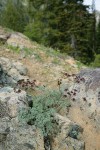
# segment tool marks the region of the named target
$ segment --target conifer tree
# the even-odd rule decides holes
[[[0,24],[4,26],[12,29],[16,31],[22,32],[24,31],[24,27],[25,27],[28,21],[28,17],[25,10],[23,5],[22,4],[21,0],[15,0],[17,1],[12,0],[8,0],[6,4],[5,5],[4,10],[2,12],[2,21],[1,19]]]
[[[97,40],[95,41],[97,41],[96,54],[100,54],[100,18],[97,26]]]
[[[80,60],[85,63],[89,62],[93,60],[94,56],[92,45],[92,41],[91,36],[93,36],[92,26],[93,16],[94,15],[90,14],[88,10],[90,8],[87,6],[83,5],[83,0],[64,0],[66,1],[58,0],[56,1],[52,0],[40,1],[42,0],[35,1],[29,0],[31,4],[33,7],[34,12],[32,17],[33,17],[34,22],[33,20],[26,28],[25,34],[27,35],[38,42],[51,46],[55,48],[60,48],[61,52],[65,52],[69,54],[79,60]],[[32,11],[31,10],[31,14],[32,16]]]

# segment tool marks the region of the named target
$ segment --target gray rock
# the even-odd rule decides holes
[[[26,67],[21,63],[17,61],[17,62],[13,60],[14,61],[12,61],[7,58],[1,57],[0,60],[0,83],[3,84],[15,85],[16,84],[18,80],[25,79],[25,80],[29,78],[26,76],[28,71]]]
[[[9,39],[8,37],[7,43],[8,45],[12,45],[11,46],[20,48],[20,50],[24,49],[26,47],[30,47],[28,46],[32,44],[31,43],[29,39],[27,39],[29,38],[24,35],[20,33],[16,32],[15,32],[11,34],[10,37]]]
[[[77,125],[72,121],[66,117],[64,117],[58,114],[56,114],[55,119],[57,119],[58,122],[61,128],[61,130],[59,134],[53,139],[52,146],[52,150],[85,150],[84,142],[79,139],[78,140],[73,137],[73,138],[70,137],[69,132],[69,130],[70,132],[72,128],[71,127],[75,128],[74,129],[75,132],[77,129],[78,134],[81,133],[82,133],[82,128],[78,125]]]
[[[44,146],[43,139],[40,133],[34,126],[30,126],[26,124],[22,124],[22,123],[18,121],[18,118],[11,119],[7,118],[3,118],[1,119],[0,120],[0,128],[1,126],[0,133],[0,148],[1,148],[0,150],[41,150],[39,149],[44,150]]]
[[[100,87],[100,68],[96,68],[98,69],[88,69],[82,70],[79,74],[79,76],[85,78],[85,82],[86,90],[91,89],[94,91],[96,91],[96,89]]]
[[[28,68],[24,67],[22,63],[18,62],[14,62],[13,65],[18,71],[20,74],[25,76],[26,75],[27,75],[28,70],[26,69]]]
[[[5,141],[7,137],[8,133],[9,135],[10,129],[10,119],[7,117],[3,118],[0,118],[0,145],[1,143],[1,142]]]
[[[0,65],[3,70],[4,72],[5,70],[5,73],[9,71],[9,69],[13,68],[12,67],[11,59],[10,61],[8,58],[2,57],[0,59]]]
[[[1,88],[0,91],[0,101],[1,107],[0,105],[2,111],[0,112],[2,117],[3,115],[4,117],[4,113],[5,114],[12,118],[17,116],[20,108],[25,107],[27,105],[26,98],[26,92],[24,91],[19,92],[21,93],[15,93],[13,89],[14,88],[7,87],[3,87],[5,88]]]
[[[12,89],[9,85],[8,87],[4,87],[0,89],[0,94],[3,93],[9,93],[13,92],[13,87]]]
[[[1,40],[4,44],[10,36],[10,34],[4,35],[6,34],[0,34],[0,42]]]
[[[15,93],[13,89],[14,88],[9,87],[5,87],[0,89],[0,150],[37,150],[44,150],[44,145],[43,138],[39,131],[33,126],[28,125],[25,123],[21,123],[23,122],[19,121],[19,111],[22,107],[23,108],[27,107],[26,96],[26,92],[24,91],[19,92],[21,93]]]
[[[0,43],[1,41],[4,45],[9,38],[11,34],[5,31],[5,29],[3,29],[0,25]],[[1,2],[1,1],[0,0],[0,2]]]
[[[26,150],[36,150],[36,140],[35,142],[36,131],[32,129],[33,127],[26,125],[21,125],[19,126],[18,126],[12,129],[8,135],[6,141],[6,146],[7,150],[21,150],[19,149]]]
[[[79,141],[75,139],[68,137],[66,140],[66,142],[68,150],[85,150],[85,143],[83,141]]]
[[[79,83],[78,83],[74,81],[73,83],[73,79],[71,82],[64,82],[64,87],[62,84],[62,87],[70,89],[69,90],[69,92],[73,91],[74,89],[77,90],[75,95],[72,94],[72,95],[67,98],[70,98],[72,100],[74,98],[76,102],[77,105],[80,106],[81,109],[86,113],[87,113],[88,117],[96,122],[96,126],[99,126],[100,128],[100,97],[99,99],[100,95],[100,68],[96,68],[98,69],[85,69],[80,72],[77,76],[81,79],[84,79],[84,81],[79,81]],[[71,103],[74,105],[75,105],[75,102]],[[67,94],[67,92],[64,92],[64,94]]]

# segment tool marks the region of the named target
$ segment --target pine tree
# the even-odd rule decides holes
[[[82,61],[84,63],[89,62],[91,61],[93,57],[93,53],[91,47],[90,41],[91,37],[91,28],[92,18],[92,14],[89,13],[87,9],[88,9],[88,7],[84,5],[82,0],[75,0],[73,1],[67,1],[64,6],[61,14],[59,15],[63,15],[59,18],[61,19],[59,25],[60,23],[60,30],[61,30],[63,34],[62,33],[62,42],[64,43],[62,49],[65,53],[66,51],[66,43],[70,43],[72,47],[72,50],[67,51],[68,53],[69,54],[77,59]],[[63,40],[64,38],[66,41]]]
[[[98,54],[100,54],[100,18],[97,26],[97,41],[96,39],[97,43],[96,52]]]
[[[31,38],[36,41],[44,44],[45,45],[51,46],[58,49],[58,48],[62,51],[60,52],[65,52],[77,59],[82,61],[84,63],[90,62],[92,61],[94,57],[92,41],[93,31],[92,25],[93,19],[93,15],[88,11],[89,7],[84,5],[83,4],[83,0],[64,0],[66,1],[59,0],[55,1],[53,0],[49,1],[49,0],[44,1],[38,0],[39,1],[34,1],[30,0],[31,6],[33,6],[33,13],[31,10],[31,14],[33,21],[26,27],[25,34],[27,35]]]
[[[13,0],[8,0],[6,4],[5,5],[4,10],[2,12],[2,19],[0,23],[0,24],[4,26],[12,29],[16,31],[22,32],[24,31],[24,27],[25,27],[28,21],[28,17],[25,10],[23,5],[22,4],[21,0],[11,1]]]

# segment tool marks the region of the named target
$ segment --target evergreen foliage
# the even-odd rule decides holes
[[[92,64],[93,67],[100,67],[100,54],[99,54],[95,56],[95,59],[93,63]]]
[[[38,22],[34,24],[35,23],[30,22],[25,28],[25,30],[24,34],[34,41],[38,42],[39,43],[44,43],[42,42],[43,40],[43,35],[42,37],[43,33],[43,29],[42,25],[40,21],[38,21]]]
[[[93,46],[93,38],[92,40],[93,34],[93,27],[92,27],[94,19],[93,14],[88,11],[89,7],[84,5],[83,4],[83,0],[73,0],[75,1],[70,0],[66,0],[64,1],[60,0],[54,1],[55,0],[48,1],[50,0],[44,1],[40,1],[42,0],[37,1],[33,1],[29,0],[29,2],[33,7],[33,13],[31,10],[31,15],[34,19],[34,21],[28,25],[25,29],[25,34],[29,36],[32,40],[36,40],[37,42],[42,43],[47,46],[48,45],[54,47],[52,48],[57,48],[61,50],[61,52],[65,52],[77,59],[82,61],[84,63],[88,63],[92,61],[93,61],[94,57]]]
[[[4,0],[6,1],[1,0],[0,3],[0,25],[10,28],[16,31],[22,32],[26,35],[31,39],[46,46],[48,46],[52,47],[56,49],[60,49],[61,53],[66,53],[71,56],[80,61],[83,63],[88,64],[95,60],[94,59],[95,54],[99,54],[100,52],[100,20],[97,29],[97,35],[95,34],[96,30],[96,20],[95,11],[93,12],[88,11],[90,10],[89,6],[83,4],[83,0],[63,0],[65,1],[59,0],[56,1],[52,0]]]
[[[23,5],[22,4],[20,0],[12,1],[14,0],[8,0],[6,3],[4,8],[3,8],[1,17],[0,24],[4,26],[14,30],[16,31],[23,32],[26,25],[27,25],[28,21],[28,16],[25,10]]]
[[[96,46],[97,44],[96,50],[96,54],[100,54],[100,18],[97,26],[97,33]]]

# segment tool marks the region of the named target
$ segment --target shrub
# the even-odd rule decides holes
[[[92,64],[93,67],[100,67],[100,54],[99,54],[95,56],[95,59],[93,63]]]
[[[55,113],[59,112],[60,110],[61,109],[65,107],[69,106],[68,100],[65,100],[65,99],[59,91],[50,91],[50,90],[47,92],[43,92],[45,93],[35,96],[33,96],[33,106],[28,108],[29,109],[22,109],[20,112],[20,119],[30,124],[34,124],[36,127],[41,129],[43,135],[45,136],[53,134],[56,131],[57,127],[55,130],[56,120],[55,122],[54,117]]]
[[[37,24],[33,23],[29,23],[25,28],[25,30],[24,34],[34,41],[41,43],[42,38],[43,34],[42,36],[42,30],[40,26],[38,25],[41,23],[38,22]]]
[[[42,94],[35,96],[33,96],[33,103],[32,107],[30,107],[26,109],[22,109],[20,112],[20,117],[21,121],[24,121],[31,125],[35,125],[36,128],[39,128],[44,138],[44,146],[45,150],[48,150],[50,147],[52,139],[52,137],[56,135],[60,130],[60,128],[58,124],[57,120],[55,120],[54,115],[55,117],[55,113],[59,112],[62,108],[69,106],[69,104],[67,100],[62,96],[61,92],[57,91],[52,91],[48,90],[50,91],[44,92]]]

